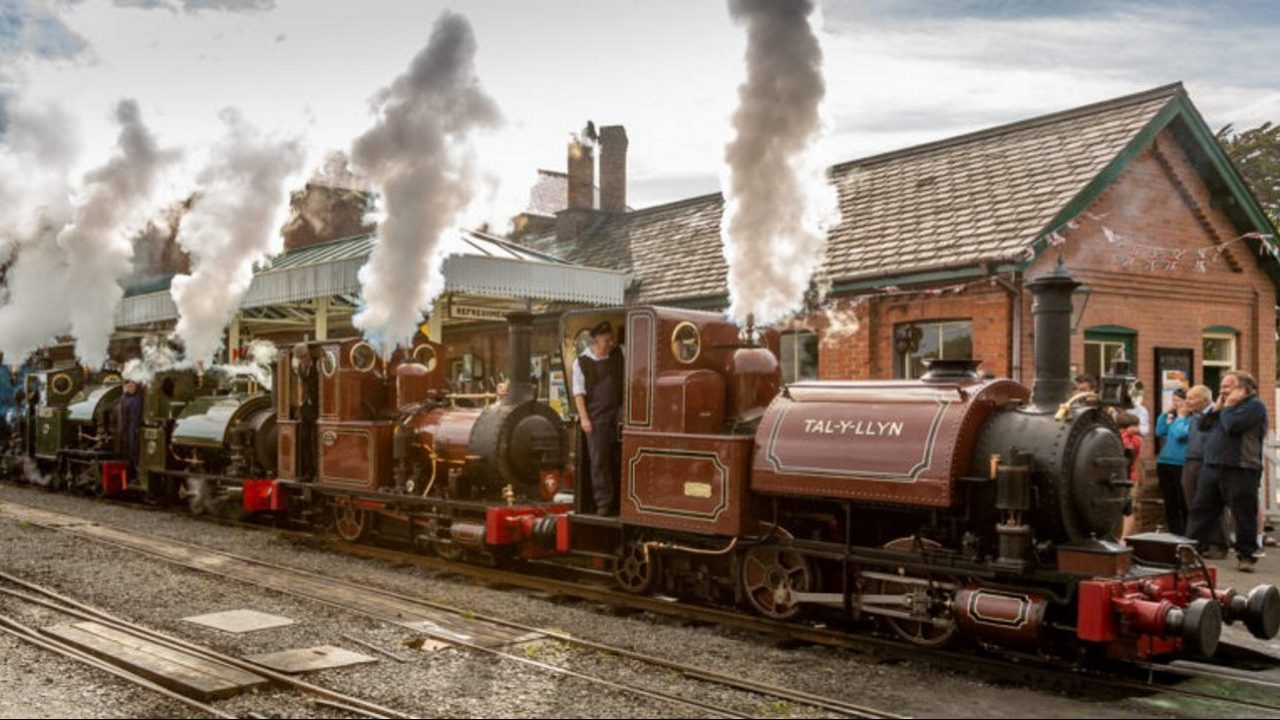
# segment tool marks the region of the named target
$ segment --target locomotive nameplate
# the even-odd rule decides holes
[[[777,473],[870,479],[887,482],[914,482],[930,467],[940,424],[952,402],[940,399],[928,404],[884,403],[867,403],[851,407],[844,403],[815,402],[790,404],[784,407],[773,423],[766,447],[769,461]]]

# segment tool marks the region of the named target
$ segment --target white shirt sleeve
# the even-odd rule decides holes
[[[1139,421],[1139,427],[1140,435],[1147,437],[1150,433],[1151,429],[1150,420],[1150,416],[1145,406],[1141,404],[1137,404],[1134,408],[1134,413],[1137,417]]]
[[[581,355],[573,361],[572,370],[573,395],[586,395],[585,376],[581,367]]]

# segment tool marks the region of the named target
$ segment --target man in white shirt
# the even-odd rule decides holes
[[[624,365],[622,353],[617,346],[611,324],[606,320],[591,328],[591,344],[574,362],[572,371],[574,401],[580,423],[586,436],[591,479],[590,487],[596,512],[601,515],[617,515],[619,487],[617,452],[615,445],[616,428],[622,403],[624,383]]]

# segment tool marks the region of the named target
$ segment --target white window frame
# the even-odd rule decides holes
[[[1237,335],[1233,333],[1213,332],[1203,333],[1203,339],[1209,339],[1224,340],[1228,342],[1228,346],[1230,350],[1230,356],[1228,360],[1209,360],[1203,356],[1203,340],[1201,349],[1202,353],[1201,363],[1203,367],[1214,367],[1223,368],[1224,372],[1238,369],[1237,367],[1238,353],[1238,340]]]
[[[946,345],[941,340],[946,327],[953,326],[966,326],[969,332],[970,344],[972,349],[974,335],[973,318],[966,319],[946,320],[921,320],[895,325],[895,329],[903,325],[924,326],[931,326],[936,329],[939,334],[939,349]],[[908,353],[902,353],[900,358],[901,364],[900,368],[902,379],[918,379],[919,376],[912,376],[912,355]],[[970,357],[973,355],[971,350]]]
[[[799,350],[804,342],[800,339],[810,335],[817,341],[818,333],[813,330],[805,328],[798,328],[781,334],[779,345],[780,362],[783,380],[787,383],[817,378],[816,370],[818,362],[818,357],[814,357],[815,371],[815,377],[800,377],[800,363]],[[788,357],[783,347],[783,340],[788,337],[794,338],[791,344],[792,350],[791,357]],[[790,371],[791,379],[786,381],[788,367]],[[815,343],[815,347],[820,352],[820,341]]]

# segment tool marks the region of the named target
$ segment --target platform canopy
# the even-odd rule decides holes
[[[471,308],[472,319],[495,319],[491,316],[516,300],[522,307],[535,303],[568,303],[594,305],[622,305],[630,276],[625,273],[576,265],[484,233],[465,231],[448,238],[443,269],[448,306],[455,319],[466,319],[467,311],[453,313],[454,307]],[[306,322],[319,300],[327,305],[326,312],[350,313],[359,305],[359,269],[365,264],[377,239],[371,234],[304,247],[282,254],[257,271],[240,307],[245,320]],[[167,280],[128,290],[116,313],[116,329],[139,328],[176,320],[177,314]]]

